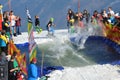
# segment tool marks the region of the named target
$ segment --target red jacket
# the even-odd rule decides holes
[[[21,26],[21,19],[17,19],[19,20],[16,20],[16,27]]]

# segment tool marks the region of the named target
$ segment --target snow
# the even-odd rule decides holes
[[[51,77],[47,79],[50,80],[120,80],[120,69],[118,65],[113,65],[115,66],[108,64],[103,64],[105,65],[96,64],[98,65],[93,65],[82,67],[64,67],[65,69],[61,71],[60,70],[56,70],[49,74],[47,75]],[[45,35],[47,35],[47,31],[43,31],[39,34],[36,32],[34,32],[34,34],[35,40],[37,44],[42,44],[49,41],[54,41],[54,38],[50,38]],[[22,35],[18,35],[17,37],[13,37],[13,39],[15,44],[22,44],[28,42],[28,34],[27,32],[23,32]],[[56,30],[55,35],[56,37],[54,37],[59,39],[57,36],[62,35],[62,37],[60,37],[60,39],[64,41],[64,39],[68,39],[68,37],[67,30]]]
[[[55,35],[56,37],[52,37],[52,38],[47,36],[47,31],[42,31],[39,35],[37,32],[35,32],[33,33],[35,41],[38,44],[44,43],[49,41],[53,41],[54,38],[59,38],[59,37],[57,37],[57,36],[62,35],[63,36],[62,39],[64,39],[64,37],[66,37],[68,33],[67,33],[67,30],[57,30],[57,31],[55,31]],[[16,37],[13,36],[13,39],[15,44],[22,44],[28,42],[28,33],[27,32],[22,32],[22,35],[19,35]],[[63,35],[64,34],[64,36]],[[57,36],[56,36],[57,35]]]
[[[64,67],[66,68],[62,71],[59,71],[57,70],[49,74],[50,75],[47,75],[51,77],[47,80],[120,80],[120,74],[119,70],[120,70],[118,66],[113,66],[109,64],[105,64],[107,65],[97,65],[89,66],[78,68],[72,68]]]

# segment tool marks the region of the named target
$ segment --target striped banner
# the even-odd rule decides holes
[[[28,24],[28,34],[29,48],[29,61],[32,62],[30,61],[34,58],[36,58],[36,52],[37,54],[36,47],[36,43],[34,39],[33,30],[33,26],[31,16],[28,9],[25,11],[27,12]]]

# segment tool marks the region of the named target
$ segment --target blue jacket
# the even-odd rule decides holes
[[[37,80],[37,66],[36,65],[32,63],[32,64],[29,65],[28,72],[28,80]]]
[[[4,40],[0,38],[0,47],[6,47],[6,44]]]

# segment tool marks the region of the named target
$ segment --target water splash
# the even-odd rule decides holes
[[[84,45],[88,37],[91,35],[94,35],[95,34],[94,27],[90,25],[82,28],[81,27],[78,27],[75,30],[77,30],[76,33],[74,34],[74,36],[73,36],[73,33],[72,36],[70,35],[70,37],[75,37],[75,42],[74,42],[76,46],[78,47],[78,51],[79,49],[84,49],[85,47]],[[75,35],[76,34],[76,35]]]
[[[65,54],[67,49],[68,50],[69,48],[69,50],[73,49],[68,45],[66,45],[68,40],[67,39],[69,38],[64,38],[62,37],[61,39],[61,36],[56,36],[58,37],[54,39],[54,43],[50,44],[53,46],[48,49],[53,52],[54,53],[55,53],[54,57],[56,57],[58,59],[63,57],[67,55]]]
[[[102,27],[101,27],[98,25],[94,25],[90,23],[87,24],[86,23],[84,27],[75,26],[75,33],[69,35],[71,36],[68,37],[73,38],[71,37],[75,38],[74,42],[73,42],[77,47],[78,50],[86,48],[85,47],[84,45],[86,41],[89,36],[103,36],[103,34]]]

